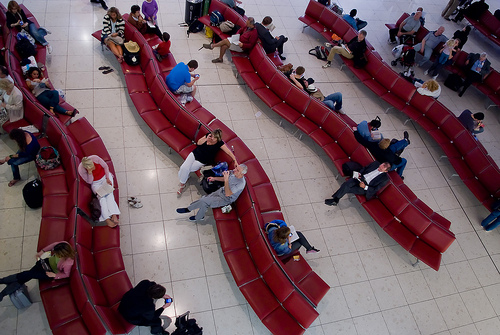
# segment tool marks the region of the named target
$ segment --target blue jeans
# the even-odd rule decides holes
[[[8,162],[7,163],[12,166],[11,167],[13,175],[13,179],[15,180],[19,180],[21,179],[19,169],[19,165],[21,165],[29,162],[34,160],[36,158],[31,156],[26,156],[28,157],[24,157],[10,158]]]
[[[407,162],[408,161],[404,158],[401,158],[401,163],[397,164],[393,164],[391,170],[389,171],[397,170],[398,175],[401,177],[402,177],[404,169],[405,169]]]
[[[426,45],[425,44],[424,51],[424,55],[422,59],[418,64],[419,66],[423,66],[430,58],[432,54],[433,51],[434,50]],[[420,44],[422,43],[419,43],[414,46],[415,53],[416,52],[417,54],[420,50],[422,45]]]
[[[486,231],[490,231],[494,229],[500,225],[500,210],[495,210],[487,217],[481,222],[481,224],[485,229]]]
[[[49,109],[50,107],[54,108],[54,111],[60,114],[66,114],[66,110],[59,105],[59,94],[57,91],[53,90],[48,90],[41,93],[36,97],[39,102],[46,108]]]
[[[408,140],[407,142],[404,138],[403,140],[399,140],[399,141],[395,143],[390,145],[389,148],[393,153],[395,153],[399,151],[403,151],[408,145]]]
[[[38,29],[34,23],[29,23],[28,30],[29,28],[29,33],[33,36],[35,40],[44,46],[48,45],[49,43],[45,40],[44,36],[48,35],[46,29],[41,27],[39,28]]]
[[[474,134],[478,134],[483,132],[484,130],[484,128],[483,127],[479,127],[479,129],[477,130],[473,130],[472,133]]]
[[[323,101],[324,104],[331,109],[334,110],[338,111],[339,110],[342,108],[342,95],[340,92],[336,92],[327,96]]]

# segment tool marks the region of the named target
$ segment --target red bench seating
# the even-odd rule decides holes
[[[268,245],[263,242],[268,239],[261,231],[259,225],[263,225],[262,219],[258,220],[258,213],[252,209],[258,206],[260,212],[280,211],[279,203],[269,179],[253,154],[239,137],[195,100],[185,106],[181,105],[174,94],[169,91],[165,83],[165,73],[159,73],[159,64],[153,54],[147,39],[126,22],[126,36],[138,43],[141,49],[141,65],[129,69],[122,67],[130,96],[140,115],[150,127],[163,141],[184,158],[193,150],[195,141],[212,129],[221,128],[223,132],[223,139],[229,147],[233,148],[239,162],[248,164],[247,187],[236,203],[237,210],[229,214],[222,214],[220,209],[215,209],[214,214],[224,255],[237,285],[263,323],[275,334],[302,334],[319,315],[314,308],[329,289],[328,285],[310,269],[306,280],[300,278],[298,282],[286,275],[286,269],[278,266],[278,262],[272,257]],[[271,272],[276,280],[287,282],[287,286],[294,288],[289,292],[280,290],[281,286],[269,281]],[[227,155],[221,151],[215,159],[228,161]],[[172,57],[167,63],[168,68],[176,65]],[[287,321],[287,327],[282,327],[283,319]],[[88,275],[93,279],[97,270]],[[100,38],[100,32],[96,32],[93,36]]]
[[[479,31],[495,44],[500,45],[500,22],[488,9],[480,16],[478,20],[473,19],[465,15],[464,17],[469,21],[471,25]]]
[[[267,59],[261,46],[257,45],[250,53],[248,57],[240,57],[234,60],[235,65],[241,76],[260,98],[274,111],[308,135],[323,148],[341,174],[341,165],[348,160],[355,160],[365,165],[373,161],[372,157],[354,138],[351,125],[355,123],[347,117],[336,114],[316,99],[308,95],[296,87]],[[367,202],[364,197],[358,197],[360,201],[379,224],[384,227],[392,220],[399,220],[412,237],[412,243],[402,245],[410,252],[415,242],[429,225],[444,225],[443,229],[449,233],[450,240],[446,241],[449,246],[455,237],[448,229],[450,225],[449,221],[433,211],[413,194],[396,174],[391,173],[391,188],[383,190],[378,199]],[[401,78],[374,56],[374,62],[380,64],[381,68],[368,68],[372,73],[366,73],[365,80],[371,80],[381,96],[404,109],[415,92],[415,88]],[[441,252],[427,253],[417,253],[422,261],[437,270],[441,259]],[[404,207],[400,210],[391,208],[393,200],[391,196],[386,196],[393,189],[396,194],[396,204]],[[396,230],[387,232],[398,241],[400,233]],[[371,75],[379,75],[385,79],[377,83]],[[313,9],[317,4],[310,2]]]
[[[384,62],[380,58],[374,51],[367,50],[366,55],[368,62],[364,69],[355,69],[352,62],[343,58],[345,65],[370,89],[393,107],[401,111],[417,123],[433,137],[443,150],[460,177],[480,202],[490,210],[494,199],[500,197],[500,188],[496,187],[498,183],[488,183],[487,178],[500,181],[500,170],[483,147],[477,154],[482,165],[476,163],[472,165],[464,158],[473,148],[481,146],[479,142],[474,139],[457,120],[453,113],[435,99],[418,94],[413,86],[406,82]],[[343,30],[335,30],[336,22],[331,23],[327,26],[323,25],[320,20],[324,12],[331,10],[311,0],[308,6],[304,17],[298,19],[305,23],[317,22],[310,27],[319,31],[330,29],[341,37]],[[500,76],[497,71],[493,70],[482,83],[473,83],[477,88],[487,95],[496,105],[500,100]],[[463,76],[465,75],[464,69],[467,53],[462,51],[455,55],[453,64],[446,69]],[[420,41],[429,32],[422,26],[417,33],[416,42]],[[397,22],[401,22],[409,14],[405,13]],[[393,27],[387,24],[388,28]]]

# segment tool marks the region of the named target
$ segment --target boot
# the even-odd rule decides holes
[[[17,274],[13,274],[3,278],[0,278],[0,284],[6,284],[6,285],[17,281]]]

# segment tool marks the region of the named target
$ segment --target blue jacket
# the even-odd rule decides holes
[[[279,243],[274,240],[275,230],[279,229],[275,227],[271,227],[268,231],[268,238],[269,240],[271,245],[279,256],[281,256],[287,254],[291,252],[291,250],[288,245],[288,241],[282,244]],[[282,220],[274,220],[270,222],[270,223],[274,223],[279,225],[279,227],[285,227],[288,225]],[[267,229],[267,226],[269,222],[266,226]]]
[[[349,15],[350,14],[346,14],[341,17],[348,23],[357,31],[358,29],[356,19]]]

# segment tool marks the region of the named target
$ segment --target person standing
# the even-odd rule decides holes
[[[146,20],[147,21],[151,22],[152,24],[156,26],[157,25],[157,21],[158,5],[156,1],[157,0],[145,0],[142,4],[142,13],[143,13]]]
[[[485,218],[481,223],[481,224],[484,228],[485,231],[490,231],[496,228],[500,225],[500,199],[497,200],[497,201],[493,203],[492,207],[492,211],[490,215]]]
[[[169,335],[169,333],[163,328],[160,316],[166,308],[170,306],[172,302],[172,298],[166,294],[166,288],[150,280],[142,280],[142,281],[123,295],[118,308],[119,313],[121,314],[126,321],[134,325],[151,327],[151,334],[160,335]],[[155,299],[165,299],[165,304],[156,310]]]
[[[446,20],[451,21],[450,16],[457,8],[461,1],[459,0],[449,0],[448,4],[446,6],[443,10],[441,14],[442,17]]]

